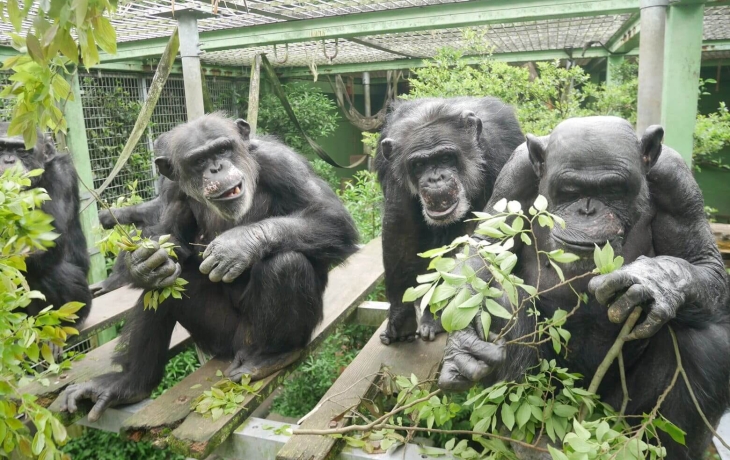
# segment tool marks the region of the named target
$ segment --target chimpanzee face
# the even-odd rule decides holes
[[[0,175],[12,167],[19,167],[24,173],[36,169],[43,169],[45,162],[51,158],[55,152],[52,142],[39,133],[36,146],[30,150],[26,150],[22,136],[16,136],[10,137],[6,134],[10,123],[0,123]],[[40,179],[40,176],[31,178],[31,186],[35,186]]]
[[[212,113],[178,127],[165,135],[166,156],[156,158],[155,162],[161,174],[178,183],[180,189],[190,197],[211,208],[227,220],[235,221],[245,215],[251,207],[258,177],[258,163],[250,156],[247,145],[250,129],[248,123],[243,120],[233,121]]]
[[[546,147],[534,136],[528,135],[528,148],[533,166],[540,180],[540,193],[548,198],[550,212],[563,218],[567,224],[565,229],[556,224],[550,233],[552,249],[560,248],[576,253],[592,253],[596,244],[602,247],[608,240],[617,253],[621,253],[623,240],[649,204],[648,188],[645,176],[656,162],[661,151],[663,129],[658,126],[650,127],[639,142],[630,124],[623,119],[612,117],[588,117],[565,120],[552,132]]]
[[[466,112],[455,120],[439,120],[424,124],[405,132],[401,136],[383,139],[380,144],[384,155],[389,161],[396,161],[398,170],[404,176],[411,193],[419,198],[425,220],[430,225],[447,225],[462,220],[471,207],[470,198],[473,194],[473,190],[481,187],[482,170],[479,164],[480,154],[477,147],[482,128],[482,121],[472,112]]]

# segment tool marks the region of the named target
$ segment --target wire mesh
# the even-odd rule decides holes
[[[0,99],[0,121],[10,121],[12,109],[12,105],[11,100],[7,99]],[[0,72],[0,90],[10,83],[9,79],[10,73],[8,72]]]

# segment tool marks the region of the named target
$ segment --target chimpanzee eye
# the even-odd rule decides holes
[[[414,163],[414,168],[419,169],[423,167],[424,163],[422,160],[419,160]]]
[[[207,159],[203,157],[200,157],[202,158],[198,158],[195,162],[195,165],[198,167],[203,167],[207,163]]]

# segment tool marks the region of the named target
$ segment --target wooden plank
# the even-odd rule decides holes
[[[125,422],[122,428],[123,433],[136,439],[158,438],[158,444],[167,443],[172,450],[188,457],[205,458],[239,426],[250,414],[287,376],[296,367],[297,363],[266,378],[258,394],[247,397],[236,413],[224,416],[215,421],[190,411],[190,403],[178,404],[171,408],[171,402],[180,397],[190,402],[220,379],[214,373],[227,367],[229,362],[214,360],[193,373],[182,382]],[[381,241],[378,237],[348,259],[345,264],[335,268],[330,273],[328,286],[324,295],[324,318],[314,331],[311,341],[299,362],[354,311],[360,301],[379,281],[383,274]],[[190,389],[196,383],[202,383],[201,387]]]
[[[128,286],[124,286],[118,289],[93,299],[90,314],[82,325],[78,328],[79,336],[74,336],[68,341],[67,345],[71,345],[85,339],[90,335],[94,333],[107,328],[119,322],[125,318],[127,313],[133,308],[142,292],[142,290]]]
[[[353,361],[344,371],[311,413],[301,421],[300,429],[323,429],[343,426],[348,420],[344,417],[336,423],[332,421],[345,410],[358,404],[371,388],[381,369],[386,365],[393,374],[409,375],[413,373],[421,380],[433,378],[438,370],[443,353],[447,334],[440,334],[435,342],[425,342],[418,340],[411,342],[401,342],[386,346],[380,342],[380,334],[386,326],[385,321]],[[337,440],[327,436],[311,436],[297,435],[292,437],[278,453],[277,460],[311,460],[333,458],[338,448]]]
[[[68,386],[73,383],[85,381],[106,373],[119,370],[119,367],[112,366],[111,361],[115,349],[120,339],[115,339],[86,354],[84,358],[73,364],[71,369],[49,379],[49,386],[44,386],[37,382],[32,383],[23,388],[23,392],[38,396],[37,402],[41,405],[57,412],[59,408],[54,402],[59,394]],[[169,350],[173,354],[177,352],[187,343],[189,336],[186,330],[178,325],[173,332]]]

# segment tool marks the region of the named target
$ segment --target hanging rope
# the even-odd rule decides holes
[[[389,104],[394,100],[397,94],[397,87],[398,83],[402,77],[402,71],[387,71],[387,88],[384,101],[383,106],[377,113],[369,117],[362,114],[356,109],[347,91],[346,86],[340,75],[335,75],[335,84],[328,78],[335,94],[337,103],[346,118],[355,126],[362,131],[376,131],[383,125]]]
[[[291,106],[273,67],[267,58],[265,54],[261,54],[261,69],[265,72],[268,79],[271,84],[273,92],[279,99],[284,109],[292,122],[303,137],[304,137],[315,152],[320,158],[332,166],[343,169],[352,169],[357,167],[363,163],[368,157],[364,156],[359,160],[348,166],[343,166],[339,164],[318,144],[304,131],[295,114]]]

